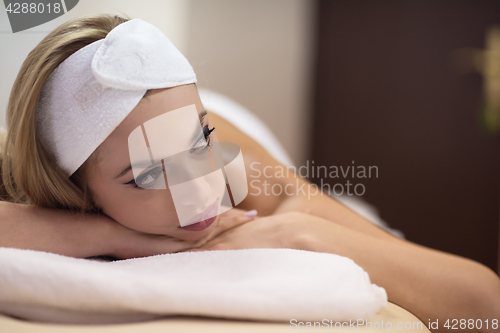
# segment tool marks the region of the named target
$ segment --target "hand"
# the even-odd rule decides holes
[[[188,251],[224,250],[230,249],[265,248],[288,248],[315,251],[321,251],[321,243],[328,241],[328,236],[340,230],[339,226],[332,222],[327,220],[306,214],[297,212],[288,212],[286,213],[257,218],[250,223],[245,223],[224,232],[210,240]]]
[[[167,253],[172,253],[184,251],[201,246],[226,231],[240,225],[253,220],[254,216],[246,216],[245,211],[233,208],[225,212],[218,217],[215,227],[211,233],[206,237],[197,241],[185,241],[170,236],[144,233],[133,230],[123,226],[108,217],[103,216],[103,221],[109,224],[110,228],[109,237],[106,241],[107,245],[104,251],[113,256],[124,259],[149,256]]]

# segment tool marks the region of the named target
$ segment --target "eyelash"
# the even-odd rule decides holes
[[[207,142],[207,143],[206,147],[210,147],[211,139],[210,134],[215,130],[215,126],[211,129],[208,128],[208,124],[203,127],[203,132],[205,139]],[[124,184],[129,185],[133,185],[134,188],[141,189],[146,189],[138,186],[135,181],[135,178],[130,181]],[[149,171],[148,174],[156,170],[158,168],[156,168]]]

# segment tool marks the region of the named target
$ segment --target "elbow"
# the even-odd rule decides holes
[[[473,284],[468,292],[468,297],[470,301],[470,308],[477,319],[482,319],[483,321],[489,319],[490,323],[494,319],[498,319],[498,315],[500,312],[500,280],[499,276],[487,267],[481,264],[475,263],[476,268],[475,271]],[[491,326],[488,330],[484,327],[482,331],[497,331],[498,330],[491,330]]]

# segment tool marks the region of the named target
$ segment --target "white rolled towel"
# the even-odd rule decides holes
[[[169,315],[195,315],[226,318],[260,320],[287,321],[294,319],[308,321],[327,319],[337,321],[370,317],[387,305],[386,290],[371,283],[368,274],[351,260],[337,255],[288,249],[251,249],[179,253],[110,262],[74,258],[45,252],[7,248],[0,248],[0,312],[35,321],[80,324],[124,323],[154,319]]]

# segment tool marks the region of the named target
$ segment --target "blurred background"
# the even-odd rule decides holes
[[[347,178],[353,183],[363,182],[366,190],[362,198],[377,208],[382,219],[403,232],[408,240],[479,261],[495,270],[500,270],[500,154],[499,124],[500,110],[500,1],[494,0],[221,0],[80,0],[75,8],[58,19],[13,35],[4,7],[0,6],[0,124],[5,126],[5,110],[12,84],[25,56],[51,30],[71,18],[93,13],[116,13],[146,20],[160,28],[190,61],[198,75],[198,85],[224,94],[242,104],[262,119],[277,136],[297,166],[313,161],[315,165],[347,167],[351,165],[378,166],[378,176],[367,179]],[[324,183],[345,183],[345,179],[322,179]]]

